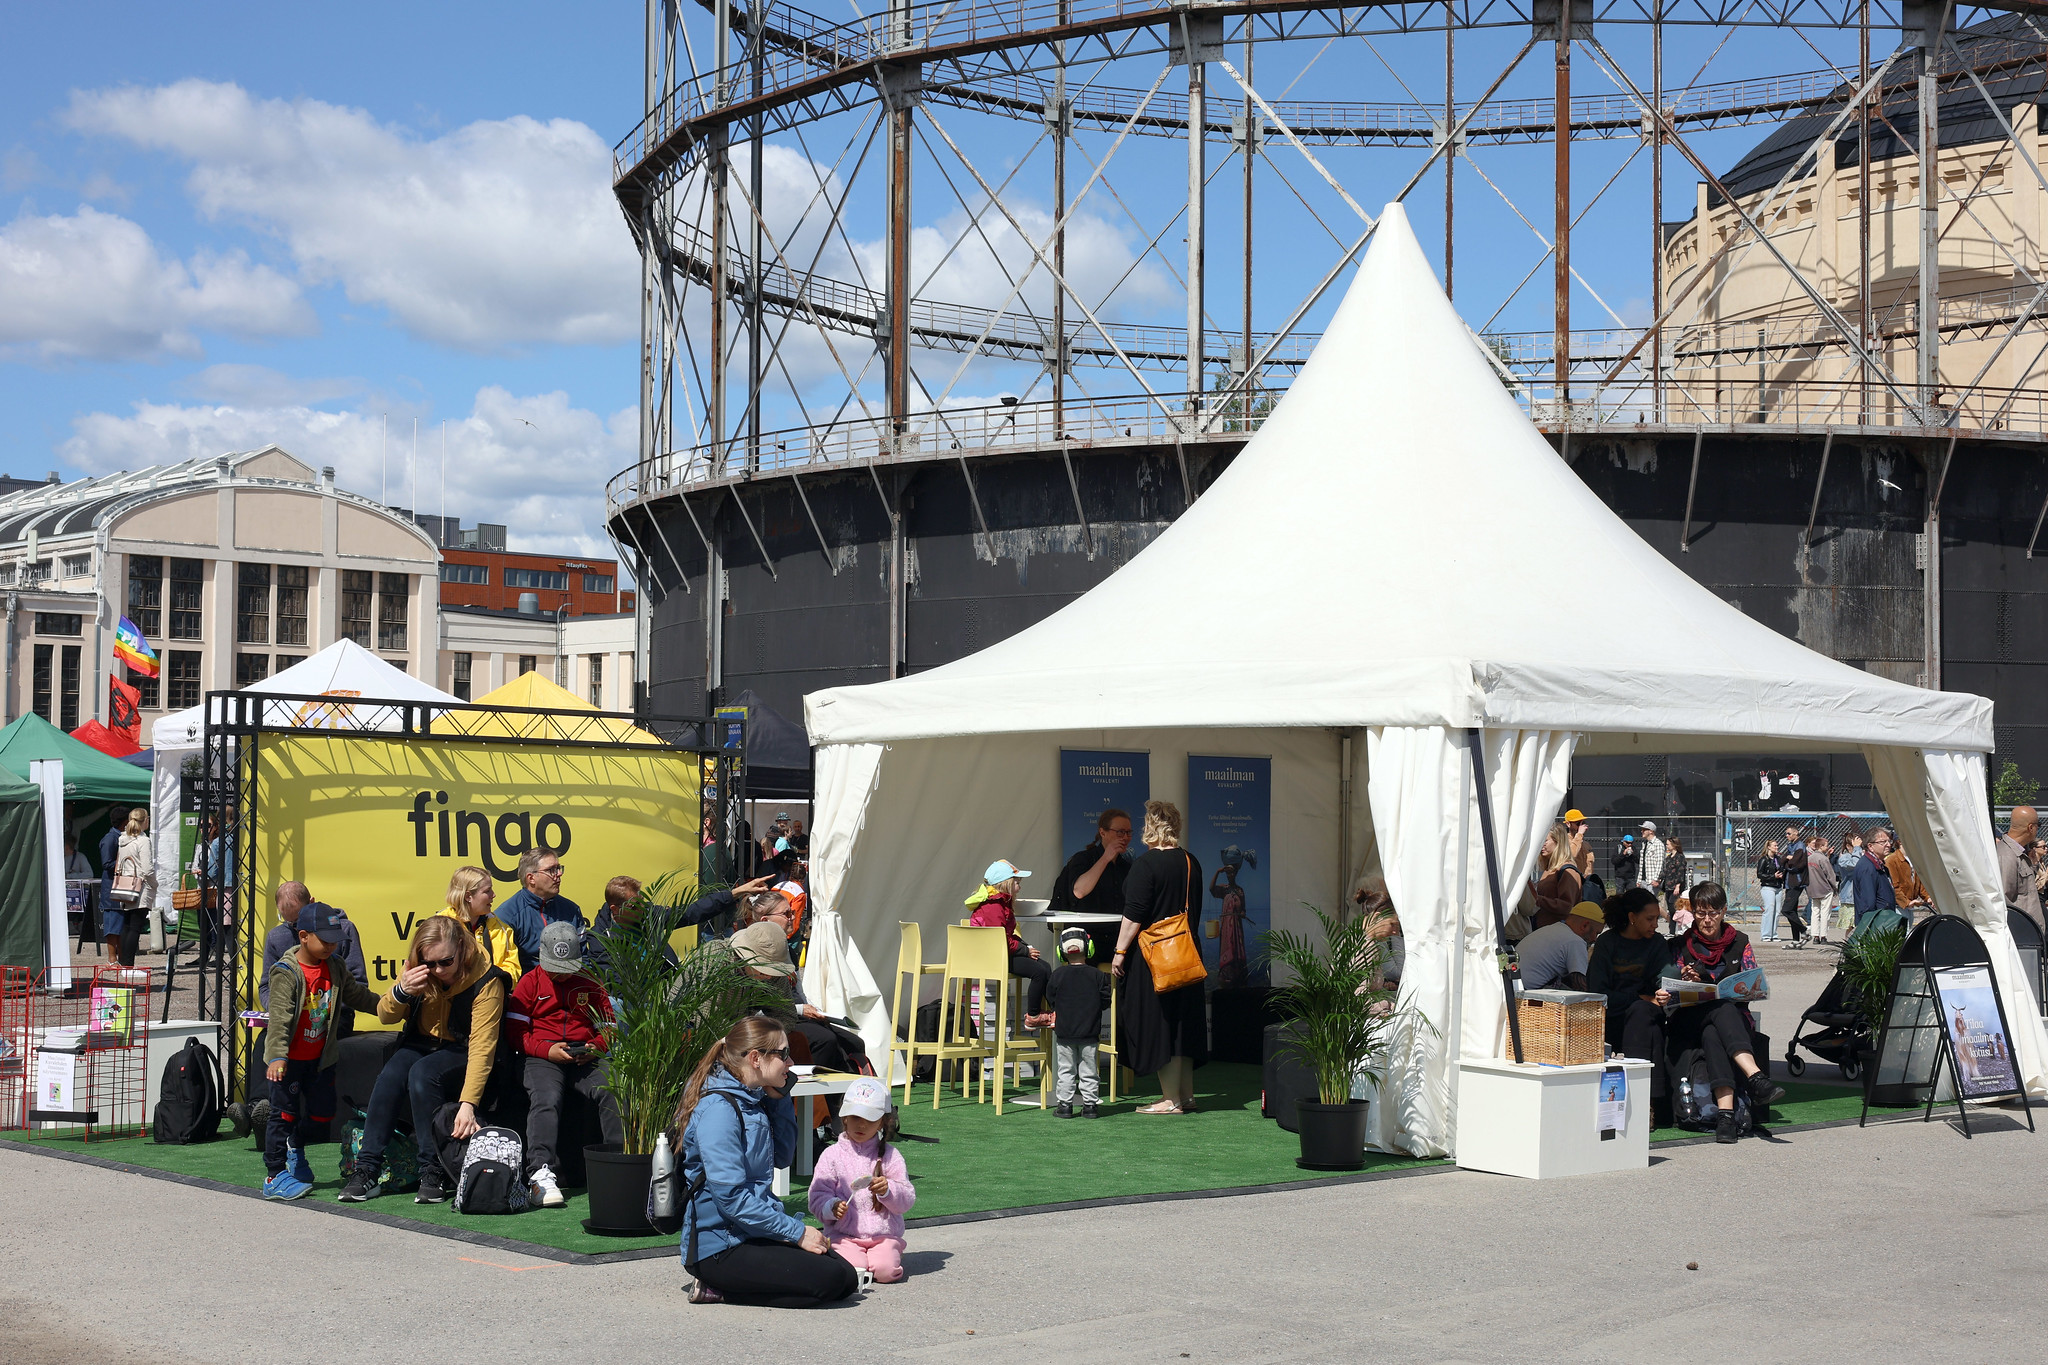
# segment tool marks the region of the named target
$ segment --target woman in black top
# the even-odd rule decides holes
[[[1607,995],[1606,1025],[1608,1042],[1630,1057],[1659,1062],[1667,1024],[1663,1006],[1670,999],[1659,983],[1670,961],[1668,942],[1656,932],[1662,912],[1656,896],[1649,888],[1637,887],[1610,897],[1603,907],[1608,930],[1599,937],[1590,953],[1586,975],[1589,990]],[[1652,1105],[1663,1099],[1669,1088],[1660,1065],[1652,1070]]]
[[[1194,1112],[1192,1071],[1206,1060],[1205,987],[1200,981],[1162,995],[1154,990],[1151,971],[1136,943],[1141,929],[1177,914],[1188,913],[1191,931],[1202,884],[1200,864],[1180,846],[1183,817],[1171,802],[1147,801],[1143,831],[1147,852],[1133,863],[1124,881],[1125,903],[1111,970],[1122,980],[1118,1019],[1118,1061],[1140,1075],[1158,1072],[1163,1099],[1137,1112],[1171,1114]]]
[[[1124,907],[1124,882],[1132,862],[1127,853],[1133,836],[1133,821],[1122,809],[1108,808],[1099,814],[1095,840],[1070,858],[1053,884],[1049,909],[1054,914],[1081,912],[1121,915]],[[1118,927],[1113,921],[1087,925],[1097,960],[1106,959],[1114,952]]]

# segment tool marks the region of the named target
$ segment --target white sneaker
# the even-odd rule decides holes
[[[557,1183],[556,1178],[550,1167],[543,1165],[533,1173],[530,1183],[529,1196],[532,1203],[544,1208],[562,1207],[566,1201]]]

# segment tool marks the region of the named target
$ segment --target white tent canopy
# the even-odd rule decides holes
[[[1383,871],[1408,938],[1402,1000],[1433,1023],[1403,1046],[1384,1140],[1417,1152],[1445,1151],[1455,1135],[1453,1035],[1465,1056],[1499,1056],[1504,1020],[1483,861],[1466,787],[1470,741],[1482,749],[1504,881],[1515,895],[1562,800],[1573,752],[1864,751],[1915,862],[1950,885],[1942,906],[1975,920],[2000,965],[2022,1072],[2037,1091],[2048,1078],[2048,1048],[2006,931],[1984,798],[1983,754],[1993,746],[1989,701],[1898,684],[1831,660],[1741,614],[1648,547],[1563,463],[1513,402],[1439,287],[1398,205],[1390,207],[1322,342],[1258,433],[1200,499],[1117,574],[1046,620],[974,655],[914,677],[809,695],[805,716],[818,753],[813,898],[841,915],[857,961],[894,962],[898,918],[944,923],[992,856],[1057,869],[1057,751],[1062,747],[1151,749],[1154,797],[1185,801],[1185,752],[1272,756],[1275,927],[1302,901],[1333,908],[1365,872]],[[1561,628],[1556,602],[1565,583],[1583,600],[1629,599],[1643,619],[1686,623],[1682,648],[1664,631],[1590,633]],[[860,1011],[868,987],[848,975],[841,1007]],[[1363,808],[1340,809],[1347,776]]]
[[[377,700],[458,703],[458,699],[398,669],[352,641],[343,639],[273,676],[240,689],[245,692],[288,696],[357,697]],[[203,746],[206,703],[158,718],[151,730],[151,743],[154,748],[152,806],[159,909],[169,911],[171,892],[179,886],[177,832],[183,764]],[[354,731],[398,730],[400,715],[390,708],[352,707],[329,718],[339,727]],[[283,725],[307,710],[307,704],[279,702],[266,706],[265,720]],[[222,718],[221,704],[213,702],[216,722]]]

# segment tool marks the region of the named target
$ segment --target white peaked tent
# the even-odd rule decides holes
[[[345,638],[277,674],[239,690],[247,692],[291,696],[359,697],[380,700],[458,703],[458,699],[406,673]],[[151,743],[154,750],[152,804],[159,909],[170,910],[170,893],[178,887],[178,830],[183,764],[203,747],[205,710],[204,704],[158,718],[151,730]],[[357,707],[333,716],[337,727],[354,731],[398,729],[400,719],[396,710]],[[266,719],[287,724],[294,713],[305,710],[305,703],[271,704]]]
[[[1061,747],[1150,749],[1153,796],[1185,801],[1185,753],[1272,756],[1275,926],[1299,927],[1302,902],[1335,909],[1360,875],[1382,871],[1408,937],[1402,1001],[1431,1023],[1397,1045],[1382,1142],[1421,1154],[1447,1151],[1455,1136],[1455,1056],[1501,1056],[1506,1028],[1482,848],[1469,788],[1470,744],[1482,752],[1503,880],[1511,896],[1532,873],[1542,835],[1559,810],[1573,753],[1861,750],[1937,904],[1976,922],[1998,965],[2022,1075],[2037,1094],[2048,1084],[2048,1045],[2006,926],[1985,799],[1984,754],[1993,746],[1989,701],[1893,683],[1826,658],[1742,615],[1653,551],[1587,489],[1517,408],[1443,294],[1398,205],[1391,205],[1320,345],[1258,433],[1197,503],[1113,577],[1044,621],[974,655],[914,677],[809,695],[805,718],[818,750],[813,899],[838,912],[839,964],[895,962],[899,919],[954,921],[980,867],[1000,855],[1049,874],[1059,866],[1057,752]],[[1568,582],[1581,600],[1632,600],[1646,619],[1685,621],[1684,649],[1659,632],[1594,633],[1558,629],[1556,600]],[[842,971],[835,1007],[859,1013],[880,1056],[865,972]]]

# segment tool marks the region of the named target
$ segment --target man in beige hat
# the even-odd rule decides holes
[[[771,1011],[780,1018],[790,1033],[801,1035],[809,1045],[810,1061],[822,1070],[871,1073],[860,1035],[835,1023],[806,1000],[799,974],[789,954],[788,942],[779,923],[767,919],[737,931],[726,942],[749,975],[784,992],[788,1003]]]

